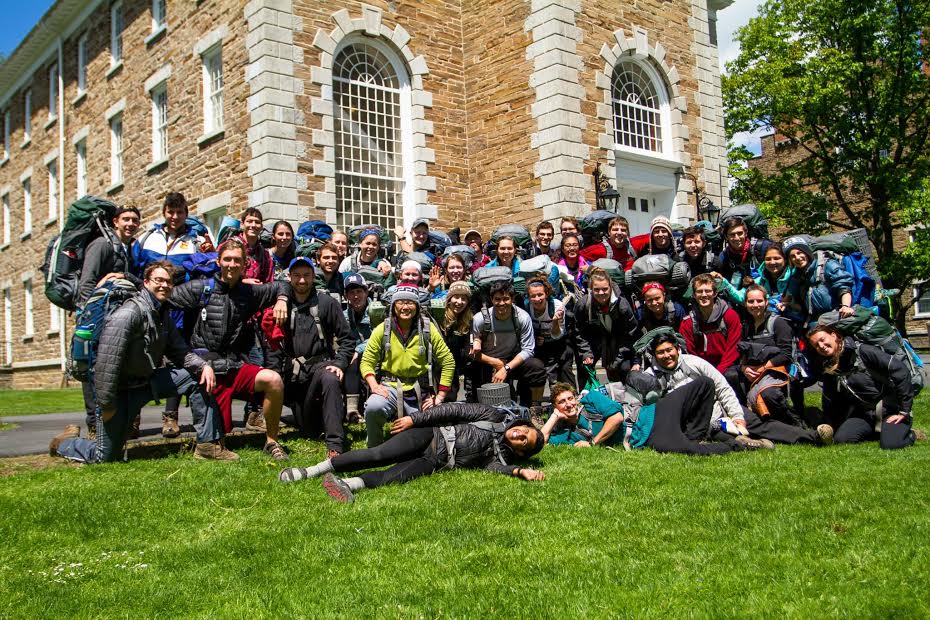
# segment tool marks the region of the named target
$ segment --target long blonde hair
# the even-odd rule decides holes
[[[457,335],[463,335],[469,332],[472,326],[473,314],[470,306],[467,302],[465,308],[457,317],[452,307],[448,303],[449,298],[454,295],[447,295],[442,326],[444,331],[449,332],[450,330]],[[459,295],[465,298],[468,303],[468,297],[457,292],[455,295]]]

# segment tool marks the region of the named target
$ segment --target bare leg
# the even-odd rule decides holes
[[[264,392],[263,408],[266,424],[266,432],[267,442],[277,442],[280,420],[282,410],[284,386],[281,378],[275,370],[263,369],[256,375],[254,392]]]

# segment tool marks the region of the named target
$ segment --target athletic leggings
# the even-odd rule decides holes
[[[655,416],[652,432],[646,444],[659,452],[670,452],[694,455],[703,455],[724,454],[733,450],[735,446],[729,443],[699,443],[707,437],[715,399],[713,381],[707,377],[699,377],[691,382],[670,392],[656,403]]]
[[[421,476],[432,474],[440,465],[430,447],[434,437],[434,427],[423,428],[412,428],[391,437],[386,441],[376,447],[346,452],[333,458],[332,463],[335,472],[349,472],[387,465],[393,466],[385,470],[366,472],[360,475],[367,489],[393,483],[404,483]]]

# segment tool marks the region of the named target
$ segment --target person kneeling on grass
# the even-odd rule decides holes
[[[238,456],[222,445],[222,422],[216,401],[211,395],[215,385],[214,371],[206,361],[191,351],[168,314],[167,300],[173,288],[174,268],[166,260],[150,263],[145,272],[142,291],[128,300],[109,317],[102,331],[94,372],[97,408],[96,439],[80,439],[78,426],[70,425],[49,444],[50,454],[89,464],[115,460],[121,456],[128,431],[146,403],[157,398],[185,395],[189,396],[197,434],[195,457],[229,461],[238,460]],[[163,366],[164,357],[173,363],[173,368]]]
[[[347,452],[308,468],[290,468],[280,471],[279,480],[285,483],[321,476],[327,493],[339,502],[352,502],[357,491],[393,483],[402,483],[446,469],[462,468],[487,470],[531,481],[544,479],[543,472],[514,465],[537,454],[544,446],[544,435],[526,418],[509,419],[512,415],[487,405],[456,402],[437,405],[425,411],[415,411],[393,422],[391,428],[392,437],[377,447]],[[364,472],[359,477],[339,478],[334,473],[351,472],[392,464],[387,470]]]

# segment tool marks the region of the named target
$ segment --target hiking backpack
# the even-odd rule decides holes
[[[100,236],[107,238],[117,253],[126,253],[110,224],[117,210],[115,203],[91,195],[87,195],[72,204],[68,211],[66,222],[61,233],[51,240],[46,250],[44,262],[41,268],[45,281],[45,295],[52,304],[69,311],[76,310],[78,287],[86,250],[91,241]]]
[[[768,221],[756,205],[751,203],[724,208],[721,213],[719,222],[721,231],[729,220],[739,217],[746,225],[749,238],[762,239],[769,239]]]
[[[864,228],[857,231],[835,233],[808,240],[818,262],[816,280],[818,284],[825,284],[824,274],[827,261],[832,259],[838,261],[846,272],[852,276],[853,280],[851,305],[859,305],[870,308],[875,306],[875,296],[878,283],[877,274],[870,264],[870,256],[865,253],[856,240],[855,236],[856,232],[865,237]]]
[[[623,285],[629,290],[637,292],[648,282],[658,282],[667,287],[670,293],[684,291],[689,286],[691,279],[690,267],[687,262],[674,260],[666,254],[647,254],[636,259],[631,269],[624,274]]]
[[[237,236],[241,230],[241,224],[238,219],[230,216],[224,216],[221,222],[216,238],[217,247],[228,239]]]
[[[470,272],[472,264],[473,264],[476,258],[475,250],[469,246],[465,245],[450,245],[443,250],[441,257],[441,263],[444,269],[449,257],[455,253],[463,259],[466,273]]]
[[[380,247],[378,257],[385,258],[393,253],[393,246],[389,232],[377,224],[355,225],[347,231],[350,246],[350,250],[357,250],[361,241],[362,233],[370,229],[378,234]]]
[[[610,221],[618,217],[617,213],[605,210],[597,210],[580,219],[579,224],[579,232],[583,239],[582,244],[584,248],[601,242],[608,234],[608,225]]]
[[[924,366],[923,362],[908,340],[901,335],[894,326],[868,308],[861,306],[854,306],[854,315],[841,319],[837,310],[825,313],[818,318],[817,326],[832,326],[845,336],[850,336],[857,342],[875,346],[902,362],[908,368],[915,398],[925,385]]]
[[[295,236],[296,240],[314,240],[329,241],[333,232],[333,228],[321,220],[309,220],[300,225]]]
[[[651,345],[655,338],[661,335],[669,334],[673,336],[682,355],[687,352],[687,344],[682,335],[670,327],[660,327],[649,331],[642,336],[634,343],[633,348],[635,354],[641,358],[644,363],[644,367],[655,365],[655,360],[651,350]]]
[[[428,235],[428,240],[427,245],[430,251],[437,257],[442,256],[446,249],[454,245],[452,240],[449,235],[440,231],[429,230]]]
[[[482,267],[475,272],[473,276],[473,281],[476,286],[483,295],[487,296],[491,286],[499,282],[507,282],[513,284],[514,278],[511,269],[505,266],[493,266],[491,267]]]
[[[518,224],[504,224],[496,229],[492,234],[486,253],[493,258],[496,258],[496,254],[497,244],[500,237],[505,236],[513,237],[516,247],[517,256],[523,258],[532,255],[534,243],[529,231],[525,226]]]
[[[526,282],[536,277],[544,277],[549,283],[553,290],[559,290],[559,269],[552,261],[548,255],[540,255],[535,257],[521,261],[519,270],[520,276]]]
[[[625,277],[625,273],[621,264],[617,261],[611,258],[602,258],[596,260],[589,264],[586,270],[583,282],[587,288],[591,271],[596,268],[604,270],[607,274],[613,283],[620,287],[624,287]]]
[[[108,281],[93,291],[83,307],[77,314],[67,364],[69,374],[77,380],[84,382],[91,380],[101,333],[108,317],[127,300],[137,293],[137,289],[130,281],[119,278]]]

